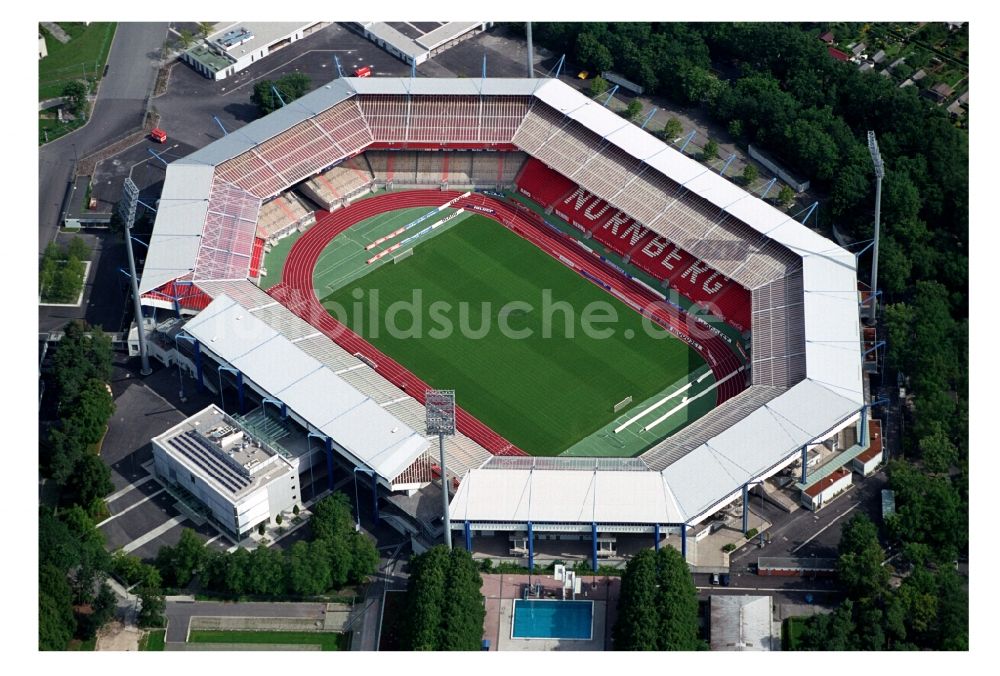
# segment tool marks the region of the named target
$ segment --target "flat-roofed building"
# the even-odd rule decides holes
[[[222,80],[233,75],[281,48],[310,34],[327,25],[326,22],[228,22],[215,23],[213,31],[204,42],[185,51],[180,58],[204,76],[214,80]]]
[[[299,476],[291,463],[266,443],[252,436],[234,419],[213,404],[158,436],[152,439],[155,475],[164,483],[194,498],[202,505],[213,522],[236,541],[243,539],[257,526],[300,503]]]
[[[767,651],[780,649],[780,624],[776,628],[773,618],[771,596],[713,595],[710,600],[710,646],[712,651]]]

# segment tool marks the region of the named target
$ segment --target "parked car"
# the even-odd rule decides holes
[[[726,587],[730,586],[730,574],[722,574],[720,578],[722,586],[726,586]]]
[[[711,576],[710,580],[712,585],[719,585],[720,583],[720,577],[719,573],[712,573]]]

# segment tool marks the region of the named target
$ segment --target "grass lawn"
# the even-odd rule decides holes
[[[799,638],[804,629],[806,617],[790,617],[784,620],[782,634],[783,646],[783,650],[790,651],[794,651],[799,649]]]
[[[139,641],[139,651],[163,651],[165,647],[165,629],[149,630]]]
[[[236,631],[220,631],[192,630],[188,639],[188,643],[231,643],[320,645],[323,651],[348,651],[350,644],[350,634],[326,632]]]
[[[60,96],[66,83],[75,79],[94,78],[94,82],[102,75],[117,24],[113,22],[93,22],[86,26],[82,23],[59,22],[60,27],[71,37],[70,42],[63,44],[50,35],[45,36],[48,55],[39,61],[39,101]]]
[[[628,396],[640,402],[705,364],[693,349],[660,329],[652,330],[635,311],[523,239],[492,220],[476,215],[415,248],[415,253],[398,264],[387,264],[325,297],[323,303],[331,313],[434,387],[455,388],[459,404],[525,451],[538,455],[555,455],[616,417],[612,406]],[[504,318],[512,330],[531,334],[525,338],[505,337],[498,328],[501,307],[514,300],[529,303],[533,309],[513,308]],[[354,290],[378,291],[377,322],[368,322],[370,293],[363,296],[365,304],[358,313]],[[588,307],[592,317],[617,317],[614,321],[592,324],[610,336],[586,335],[581,325]],[[392,303],[411,300],[415,292],[423,296],[419,313],[393,312]],[[400,329],[422,336],[388,335],[390,322]],[[550,301],[543,300],[543,289],[551,292]],[[337,307],[349,309],[352,316],[336,311]],[[443,331],[447,321],[455,330]]]

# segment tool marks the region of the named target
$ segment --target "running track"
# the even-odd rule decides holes
[[[388,193],[363,200],[334,212],[318,212],[317,222],[292,247],[284,268],[281,282],[267,291],[270,295],[352,354],[360,353],[373,362],[381,375],[422,403],[428,385],[331,316],[317,298],[313,284],[313,272],[321,253],[335,237],[356,223],[388,211],[414,207],[436,207],[462,194],[456,191],[415,190],[398,193]],[[615,290],[684,336],[691,336],[691,327],[704,326],[704,322],[682,312],[666,307],[646,289],[604,266],[598,260],[502,201],[476,194],[457,202],[455,207],[481,205],[493,209],[496,213],[490,216],[557,259],[563,258]],[[495,455],[527,455],[462,408],[456,407],[458,430]],[[743,365],[722,338],[710,333],[696,337],[693,347],[709,365],[718,382]],[[745,377],[735,376],[717,389],[717,405],[745,390]]]

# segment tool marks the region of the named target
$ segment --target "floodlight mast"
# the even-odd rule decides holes
[[[120,205],[120,209],[126,228],[125,239],[128,258],[136,324],[137,324],[141,363],[140,375],[147,376],[152,372],[149,363],[147,347],[136,270],[131,238],[131,230],[134,224],[139,196],[139,189],[129,176],[125,182],[123,189],[124,197]]]
[[[527,63],[527,78],[534,78],[533,65],[533,51],[532,28],[532,24],[530,21],[526,23]]]
[[[449,507],[449,492],[445,460],[444,437],[455,435],[455,390],[428,390],[425,397],[426,425],[428,434],[437,434],[439,438],[440,466],[441,472],[444,538],[445,544],[450,550],[452,546]]]
[[[875,219],[874,228],[873,257],[870,290],[873,295],[877,289],[878,256],[879,250],[880,216],[881,188],[884,172],[884,165],[882,160],[874,131],[868,131],[868,145],[875,171],[876,181]]]

